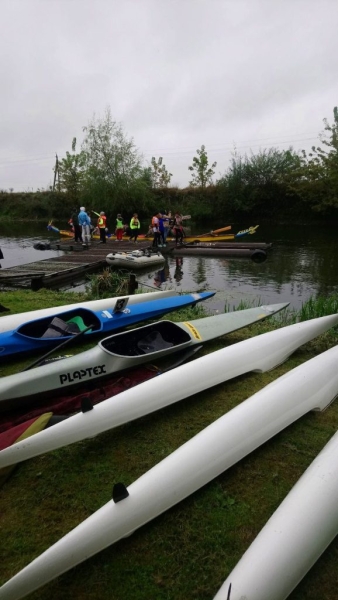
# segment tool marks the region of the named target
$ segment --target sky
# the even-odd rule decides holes
[[[338,103],[338,1],[332,0],[0,0],[0,190],[28,191],[48,188],[53,182],[56,153],[60,160],[71,148],[72,138],[77,137],[79,151],[84,136],[83,129],[95,116],[102,120],[108,106],[114,121],[121,123],[128,138],[132,138],[143,158],[144,166],[149,166],[152,157],[162,157],[168,171],[172,174],[171,185],[186,187],[192,177],[188,168],[201,145],[205,145],[210,164],[216,161],[214,181],[218,179],[228,170],[234,150],[243,156],[273,147],[285,150],[291,146],[297,151],[319,143],[319,135],[324,129],[323,118],[333,123],[333,109]]]

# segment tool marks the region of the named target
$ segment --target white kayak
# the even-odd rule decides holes
[[[115,252],[111,253],[106,256],[106,261],[109,266],[136,269],[140,269],[155,266],[160,266],[164,264],[165,260],[163,256],[160,252],[153,252],[146,250],[135,250],[131,252]]]
[[[312,463],[261,531],[230,574],[213,600],[227,600],[230,592],[230,600],[285,600],[325,550],[338,533],[338,431]],[[318,599],[320,594],[318,589]]]
[[[122,296],[81,302],[31,311],[4,316],[0,317],[0,333],[15,329],[28,321],[42,318],[53,315],[57,312],[58,313],[69,311],[80,307],[96,311],[108,309],[115,305],[116,301],[119,300],[128,299],[128,306],[157,299],[170,297],[178,295],[175,291],[168,290],[163,292],[159,291],[154,292],[137,294],[129,296]]]
[[[338,345],[285,374],[218,419],[139,478],[127,488],[120,482],[113,487],[113,498],[101,508],[34,560],[0,588],[0,600],[18,600],[28,594],[144,525],[206,484],[302,416],[312,410],[324,410],[338,394]],[[271,354],[278,343],[275,337],[273,345],[268,344]],[[137,396],[141,387],[147,387],[147,383],[138,386]],[[297,325],[286,328],[291,332]],[[204,361],[203,357],[194,362]],[[273,334],[267,333],[264,338]]]
[[[79,413],[45,430],[0,451],[0,468],[16,463],[96,435],[156,411],[213,386],[248,372],[253,371],[263,372],[272,369],[286,360],[297,348],[338,323],[338,314],[336,314],[292,325],[254,337],[209,354],[161,375],[161,395],[159,391],[157,378],[142,383],[135,389],[130,389],[100,403],[91,410]]]
[[[271,316],[286,308],[289,303],[282,303],[241,310],[179,323],[164,320],[109,336],[98,343],[94,348],[67,358],[5,377],[0,378],[0,411],[12,409],[16,407],[30,405],[37,401],[39,395],[57,391],[58,395],[71,392],[74,386],[84,385],[97,380],[97,386],[103,385],[105,380],[113,374],[151,362],[156,361],[166,356],[186,349],[191,346],[201,344],[234,331]]]

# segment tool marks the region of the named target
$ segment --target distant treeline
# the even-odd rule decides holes
[[[147,226],[153,214],[172,210],[191,215],[193,221],[197,223],[209,222],[225,224],[231,221],[248,222],[270,219],[275,223],[292,220],[295,222],[332,219],[338,219],[338,210],[334,206],[322,212],[314,211],[310,205],[297,195],[286,190],[284,184],[271,183],[264,185],[246,188],[242,206],[229,195],[223,185],[212,185],[202,190],[195,188],[180,189],[176,188],[150,189],[146,198],[142,197],[142,203],[138,202],[138,198],[129,197],[120,202],[107,200],[101,203],[82,200],[80,205],[84,204],[88,210],[100,211],[105,210],[109,222],[113,221],[119,211],[127,221],[134,212],[138,212],[142,225]],[[54,221],[57,226],[69,219],[74,209],[78,210],[80,206],[65,192],[44,191],[21,193],[0,192],[1,211],[0,221]]]
[[[121,213],[128,220],[135,211],[144,224],[157,212],[169,211],[190,214],[194,222],[199,223],[209,221],[223,224],[233,220],[254,221],[270,219],[276,222],[327,219],[338,219],[338,110],[335,106],[333,125],[324,118],[325,132],[320,136],[321,146],[313,147],[311,152],[296,152],[291,148],[284,150],[273,148],[261,150],[256,154],[241,156],[234,152],[230,166],[219,180],[213,182],[215,163],[209,166],[207,152],[203,144],[189,169],[193,176],[189,187],[182,189],[169,186],[171,176],[162,161],[153,159],[150,167],[144,168],[141,158],[132,141],[127,139],[122,128],[113,121],[108,110],[103,121],[94,121],[85,129],[86,135],[80,152],[76,152],[76,138],[73,139],[72,150],[56,164],[54,190],[25,193],[10,193],[4,190],[0,191],[1,219],[65,220],[83,204],[88,210],[105,211],[109,221]]]

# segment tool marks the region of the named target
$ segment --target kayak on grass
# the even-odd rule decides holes
[[[231,600],[239,600],[246,598],[253,600],[285,600],[337,535],[338,529],[338,434],[337,431],[320,453],[314,460],[277,509],[232,571],[214,598],[214,600],[227,600],[231,585]]]
[[[161,316],[167,313],[196,303],[214,296],[215,292],[201,292],[166,298],[144,302],[127,307],[128,298],[118,299],[113,309],[107,309],[100,311],[93,311],[83,308],[79,308],[59,313],[43,318],[30,321],[11,331],[0,333],[0,358],[36,351],[44,352],[68,340],[74,339],[80,336],[87,341],[91,336],[103,335],[111,331],[120,329],[139,322]]]
[[[128,306],[135,304],[139,304],[143,302],[148,302],[152,300],[170,297],[177,296],[177,292],[170,290],[165,291],[160,291],[136,294],[131,296],[121,296],[80,302],[64,305],[29,311],[0,317],[0,333],[14,329],[22,325],[28,321],[45,317],[77,308],[81,307],[96,311],[108,309],[115,305],[116,301],[128,298]]]
[[[110,336],[100,341],[97,346],[80,354],[22,372],[0,378],[0,411],[12,409],[16,406],[28,405],[36,401],[39,395],[49,393],[65,394],[69,388],[99,381],[98,385],[102,387],[105,379],[116,373],[154,361],[192,346],[201,344],[234,331],[271,316],[286,308],[289,302],[236,311],[189,321],[176,323],[165,320]]]
[[[25,404],[11,403],[9,410],[0,413],[0,433],[8,431],[28,420],[33,419],[47,412],[52,412],[55,418],[66,419],[69,414],[73,414],[89,406],[93,406],[111,397],[171,370],[191,359],[202,349],[203,345],[194,345],[173,355],[169,355],[158,361],[130,369],[126,372],[115,374],[103,380],[90,382],[83,386],[69,388],[67,395],[63,389],[61,395],[55,392],[50,397],[47,393],[40,396],[34,396],[30,405]]]
[[[338,314],[307,321],[286,327],[245,340],[197,359],[188,364],[180,366],[173,371],[161,375],[161,394],[156,380],[147,381],[137,386],[137,391],[130,389],[100,403],[92,410],[87,410],[71,417],[62,423],[56,425],[50,431],[37,434],[24,443],[18,443],[0,452],[0,468],[94,436],[156,411],[211,387],[243,374],[253,371],[263,372],[271,369],[285,361],[297,348],[334,326],[338,323]]]
[[[11,578],[0,589],[0,600],[18,600],[32,592],[136,530],[181,501],[221,474],[296,420],[312,410],[324,410],[338,394],[338,345],[283,375],[218,419],[140,477],[127,488],[123,483],[117,483],[113,488],[112,499]],[[261,361],[271,366],[272,353],[277,358],[274,348],[279,345],[274,334],[282,332],[283,348],[280,358],[295,348],[295,342],[287,342],[288,332],[293,336],[298,324],[257,337],[274,340],[274,344],[267,343],[270,353],[270,359]],[[337,315],[335,319],[324,317],[313,322],[337,323]],[[309,327],[310,322],[300,323],[304,332]],[[337,513],[335,502],[329,506]],[[50,431],[55,431],[60,425],[55,425]],[[184,371],[189,365],[177,368]],[[149,387],[146,383],[137,389]],[[206,356],[194,362],[202,362]],[[195,374],[202,371],[195,369]],[[69,423],[69,418],[62,425]]]

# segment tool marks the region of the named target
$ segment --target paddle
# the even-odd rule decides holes
[[[76,334],[72,337],[64,341],[60,344],[55,347],[47,353],[22,370],[22,372],[26,371],[32,368],[40,363],[53,353],[64,347],[71,342],[77,339],[82,335],[88,331],[90,329],[94,327],[94,325],[89,325],[88,327]]]
[[[212,235],[216,235],[223,232],[228,231],[230,230],[232,226],[227,226],[216,230],[212,230],[212,231],[206,233],[200,234],[197,236],[195,237],[199,237]]]

